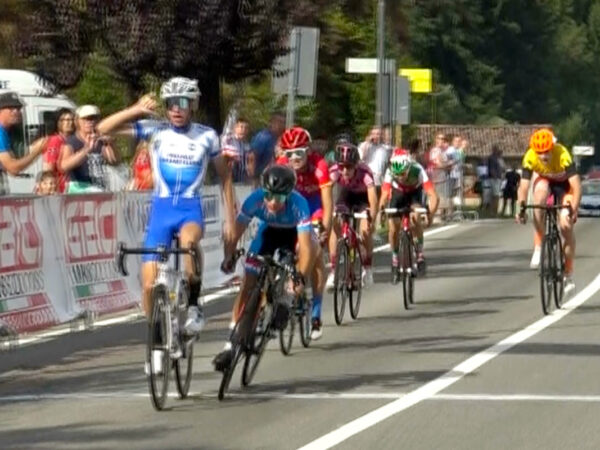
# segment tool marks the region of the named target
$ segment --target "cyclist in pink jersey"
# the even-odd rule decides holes
[[[337,208],[346,208],[352,211],[361,212],[368,209],[373,220],[377,215],[377,193],[372,172],[367,165],[361,162],[357,147],[350,142],[342,139],[336,144],[335,153],[336,163],[330,167],[330,177],[338,194],[335,204]],[[373,240],[372,236],[374,227],[371,221],[361,218],[359,226],[361,236],[365,246],[365,256],[363,274],[363,284],[367,287],[373,284],[372,261]],[[328,289],[332,289],[334,284],[334,273],[336,258],[336,246],[338,237],[340,233],[339,223],[334,222],[329,242],[330,257],[332,269],[328,277],[326,285]]]

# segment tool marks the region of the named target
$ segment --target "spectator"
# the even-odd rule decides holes
[[[247,161],[250,151],[250,146],[247,140],[249,131],[249,122],[243,118],[238,118],[235,123],[233,133],[225,135],[222,139],[222,152],[227,158],[232,170],[233,181],[238,183],[248,181],[249,175],[247,171]]]
[[[451,195],[449,181],[449,168],[451,164],[448,159],[447,151],[450,142],[451,136],[446,136],[439,133],[436,137],[436,145],[430,152],[430,160],[432,179],[436,191],[440,198],[440,213],[443,219],[447,216],[448,212],[451,207]]]
[[[69,179],[67,193],[100,192],[105,190],[104,163],[117,164],[120,156],[107,137],[98,137],[96,131],[96,125],[100,117],[100,110],[94,105],[84,105],[76,110],[76,132],[67,139],[61,150],[62,154],[60,162],[61,170],[68,173]]]
[[[450,189],[452,197],[454,197],[460,193],[460,183],[462,172],[463,152],[462,147],[464,139],[457,135],[453,137],[451,146],[448,147],[447,153],[450,166],[449,169]]]
[[[502,151],[497,143],[492,146],[492,152],[488,159],[488,174],[490,182],[492,198],[491,201],[491,210],[493,215],[497,215],[498,213],[499,200],[501,195],[501,189],[502,179],[504,178],[505,164],[502,155]]]
[[[423,156],[420,152],[421,145],[421,141],[420,140],[415,138],[410,141],[408,145],[408,149],[409,153],[410,154],[412,159],[420,164],[424,167],[426,166],[422,164],[423,162]]]
[[[151,163],[151,158],[147,141],[141,139],[136,147],[136,151],[132,159],[131,167],[132,177],[130,184],[129,189],[139,191],[149,190],[153,188],[153,181]]]
[[[40,174],[38,185],[36,190],[38,195],[52,195],[57,193],[58,181],[57,175],[54,171],[50,170],[43,170]]]
[[[250,151],[246,160],[247,168],[247,173],[254,186],[258,186],[261,173],[273,160],[275,155],[275,149],[278,141],[285,128],[285,117],[279,113],[271,115],[269,126],[258,132],[253,138],[250,145]]]
[[[58,181],[58,193],[64,193],[66,188],[66,174],[61,171],[59,167],[62,147],[65,143],[67,137],[73,134],[75,130],[74,119],[74,115],[73,111],[67,108],[62,108],[56,113],[55,133],[49,137],[47,145],[44,154],[43,171],[51,171],[55,174]]]
[[[505,181],[503,191],[503,202],[501,215],[504,216],[507,204],[510,199],[511,203],[511,210],[510,217],[515,217],[515,205],[517,198],[517,189],[520,182],[520,176],[515,169],[511,167],[505,174]]]
[[[7,174],[16,175],[27,168],[43,151],[47,142],[47,138],[45,137],[38,139],[30,146],[27,154],[21,158],[15,158],[13,154],[10,139],[8,133],[9,129],[21,122],[22,118],[21,111],[23,104],[15,92],[6,92],[0,95],[0,195],[5,195],[9,193]]]
[[[371,129],[369,134],[364,141],[360,144],[358,148],[360,157],[362,161],[366,163],[370,160],[370,156],[381,143],[382,139],[381,129],[374,125]]]
[[[481,200],[480,211],[484,212],[491,209],[491,188],[488,173],[488,167],[487,162],[481,159],[478,159],[476,169],[477,178],[475,191],[481,195]]]
[[[381,188],[385,171],[390,157],[393,150],[391,146],[383,142],[381,128],[374,126],[371,130],[370,134],[366,141],[359,146],[359,153],[364,163],[371,169],[377,191],[378,199],[381,193]]]

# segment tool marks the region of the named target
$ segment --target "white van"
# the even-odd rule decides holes
[[[15,91],[20,97],[24,104],[22,125],[13,127],[9,132],[12,148],[17,158],[24,156],[32,141],[36,138],[52,131],[54,127],[55,113],[59,108],[69,108],[74,110],[76,106],[70,99],[63,95],[56,94],[56,90],[51,84],[34,73],[18,70],[0,69],[0,93],[7,91]],[[10,194],[27,193],[32,193],[35,185],[35,177],[42,169],[42,157],[40,157],[24,171],[16,177],[8,175]]]

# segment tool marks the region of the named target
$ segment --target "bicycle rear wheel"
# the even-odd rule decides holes
[[[159,411],[163,409],[166,401],[168,389],[170,366],[170,359],[168,345],[168,338],[170,330],[168,307],[170,307],[167,293],[164,286],[159,285],[153,288],[152,293],[153,307],[148,329],[147,346],[147,352],[146,356],[150,369],[148,379],[150,395],[152,403],[155,409]],[[152,356],[155,351],[160,351],[162,354],[160,362]],[[158,362],[161,367],[157,367]]]
[[[290,313],[291,316],[287,322],[285,327],[279,331],[279,335],[280,349],[283,354],[287,356],[290,354],[291,349],[295,332],[296,321],[295,318],[295,311],[296,307],[294,303],[293,308]],[[277,307],[284,307],[286,306],[280,305]]]
[[[359,250],[355,248],[350,250],[350,255],[349,262],[352,269],[350,273],[351,277],[351,288],[349,291],[349,307],[351,317],[355,320],[357,319],[360,307],[362,292],[362,270],[363,268]]]
[[[300,309],[301,313],[298,317],[299,325],[299,331],[301,340],[303,347],[308,348],[310,344],[311,340],[311,328],[312,306],[312,300],[308,299],[304,293],[300,299]]]
[[[553,240],[554,271],[554,299],[556,308],[560,309],[564,298],[564,284],[565,262],[564,254],[560,237],[556,235]]]
[[[410,304],[412,303],[412,299],[414,287],[413,285],[414,281],[412,274],[412,265],[411,252],[412,254],[411,246],[412,246],[410,233],[403,232],[400,239],[400,265],[402,272],[401,274],[403,287],[403,299],[404,307],[406,310],[410,309]]]
[[[544,314],[546,315],[550,313],[551,309],[552,298],[554,287],[554,273],[553,264],[554,262],[552,252],[553,251],[552,244],[552,240],[546,235],[545,235],[542,242],[540,265],[540,270],[539,274],[540,278],[540,288],[542,308]]]
[[[336,255],[337,259],[334,276],[334,317],[337,325],[341,325],[343,319],[348,291],[347,287],[348,281],[348,248],[344,240],[340,239],[337,245],[337,251]]]

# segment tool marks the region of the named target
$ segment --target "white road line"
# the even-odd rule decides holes
[[[4,348],[9,348],[12,346],[20,346],[34,343],[67,334],[73,331],[69,325],[62,328],[25,337],[20,337],[14,341],[6,341],[0,342],[0,350]],[[93,322],[93,328],[100,328],[117,324],[133,322],[143,319],[144,314],[140,312],[135,312],[122,316],[99,320]],[[234,286],[221,289],[211,294],[201,297],[202,304],[208,304],[233,293],[237,292],[238,287]]]
[[[472,356],[438,378],[431,381],[397,400],[387,404],[364,415],[303,446],[300,450],[328,449],[367,429],[416,404],[432,398],[441,391],[473,372],[484,364],[518,344],[528,339],[563,318],[594,295],[600,288],[600,273],[595,279],[573,298],[563,305],[563,309],[554,311],[551,315],[546,316],[479,353]]]
[[[483,402],[569,402],[600,403],[600,395],[564,395],[542,394],[437,394],[424,400],[427,401]],[[407,393],[397,392],[351,392],[329,393],[325,392],[317,393],[239,393],[231,392],[228,396],[241,399],[300,400],[380,400],[399,399],[407,395]],[[136,392],[116,391],[114,392],[96,392],[28,394],[0,396],[0,403],[23,402],[50,400],[114,399],[149,399],[149,392]],[[190,392],[189,397],[215,398],[216,394],[212,393]],[[171,392],[167,395],[172,398],[179,398],[178,393]]]
[[[439,394],[428,400],[455,401],[484,401],[507,402],[589,402],[600,402],[600,395],[556,395],[534,394]]]
[[[451,224],[449,225],[443,226],[439,228],[435,228],[424,232],[424,237],[427,237],[445,231],[455,228],[459,226],[459,224]],[[389,242],[388,244],[382,245],[374,248],[373,251],[376,252],[380,252],[389,249],[390,247]]]

